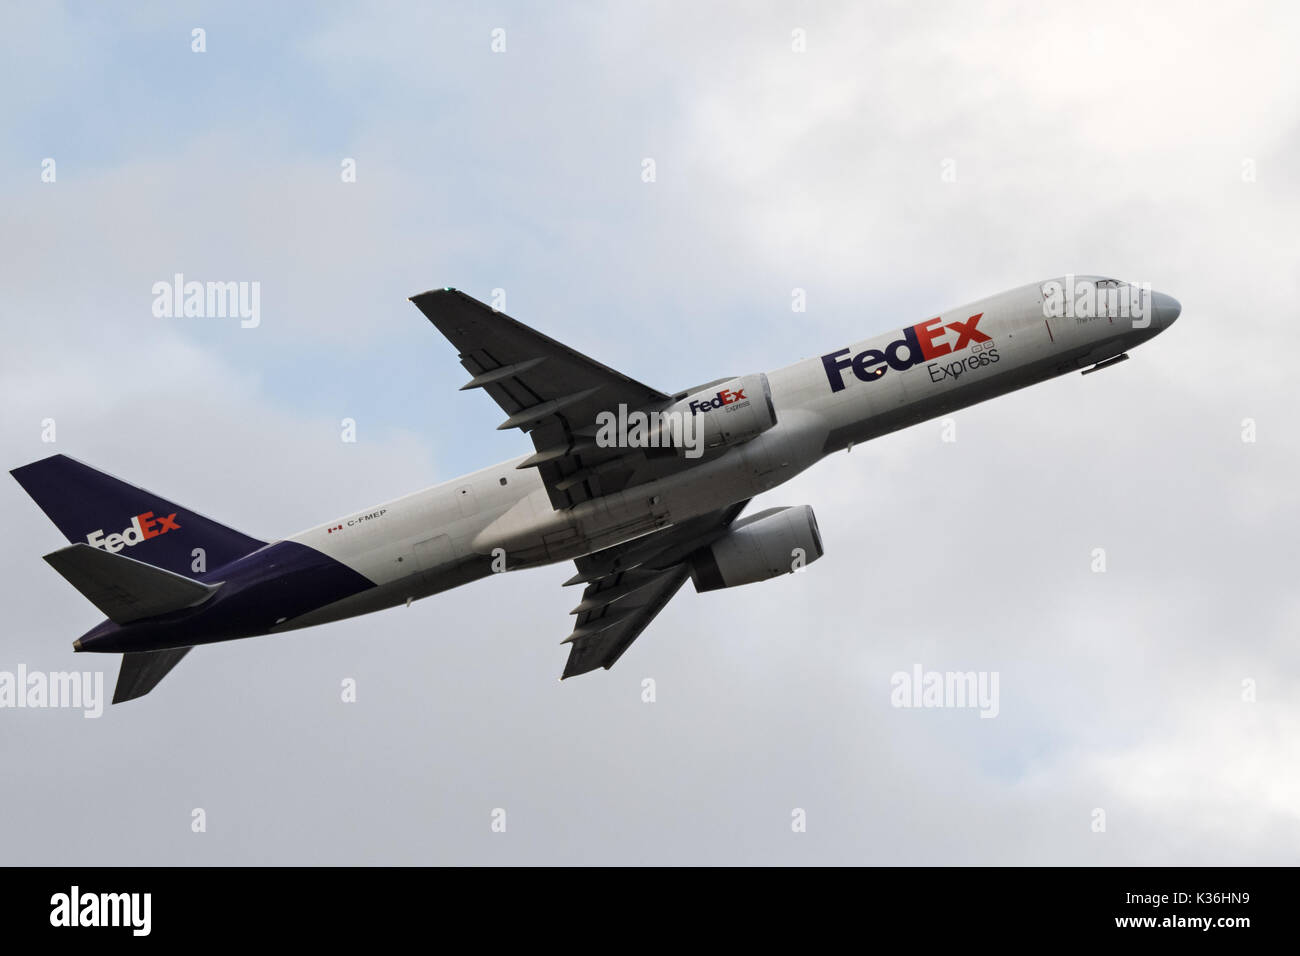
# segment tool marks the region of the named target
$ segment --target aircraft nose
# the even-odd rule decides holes
[[[1174,297],[1158,292],[1152,292],[1151,297],[1153,320],[1156,327],[1162,330],[1169,327],[1179,316],[1181,312],[1181,305]]]

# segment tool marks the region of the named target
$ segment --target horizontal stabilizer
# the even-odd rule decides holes
[[[151,691],[192,648],[184,647],[155,651],[124,653],[112,703],[117,704],[143,696]]]
[[[78,543],[44,556],[46,561],[110,619],[116,623],[122,624],[194,606],[208,599],[221,586],[205,584],[122,555],[110,553],[85,543]]]

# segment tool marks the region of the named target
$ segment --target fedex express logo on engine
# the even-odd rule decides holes
[[[963,321],[943,322],[942,318],[935,318],[902,330],[902,336],[882,349],[868,349],[851,356],[852,349],[847,347],[821,357],[832,393],[845,389],[844,371],[850,368],[858,379],[864,382],[877,381],[891,368],[901,372],[925,361],[932,382],[937,382],[949,377],[956,379],[964,372],[996,363],[1000,358],[991,337],[979,330],[977,325],[983,314],[978,313]],[[967,350],[970,354],[945,361],[933,360]]]
[[[718,392],[712,399],[704,400],[693,400],[688,404],[692,414],[710,411],[727,407],[743,401],[748,402],[743,389],[729,390],[725,389]]]
[[[120,533],[114,533],[104,536],[103,528],[88,535],[87,542],[91,545],[113,553],[120,551],[123,547],[136,545],[146,540],[179,528],[175,512],[167,516],[155,516],[154,512],[148,511],[132,518],[130,524]]]

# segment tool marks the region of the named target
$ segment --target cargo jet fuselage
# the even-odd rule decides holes
[[[498,572],[575,559],[584,591],[565,676],[611,665],[689,576],[699,591],[750,583],[801,567],[823,553],[815,519],[808,507],[775,509],[737,520],[743,505],[831,453],[1068,372],[1108,367],[1169,326],[1181,312],[1174,298],[1113,280],[1071,276],[1014,289],[868,340],[844,344],[779,370],[725,379],[672,395],[659,394],[450,289],[425,293],[412,300],[455,345],[473,378],[466,387],[486,390],[509,415],[502,427],[520,427],[532,436],[536,452],[340,518],[274,543],[263,543],[60,455],[14,470],[14,475],[74,544],[46,558],[111,618],[76,641],[77,651],[127,653],[116,700],[145,694],[191,646],[301,628],[401,605]],[[693,426],[694,445],[645,448],[599,427],[630,408]]]

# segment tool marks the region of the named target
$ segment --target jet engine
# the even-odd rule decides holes
[[[693,553],[690,562],[692,580],[697,591],[702,592],[767,580],[783,573],[791,573],[821,557],[824,552],[812,507],[804,506],[771,508],[735,522],[725,534],[710,545]]]
[[[713,383],[681,398],[663,412],[662,433],[672,432],[675,440],[663,442],[663,447],[676,447],[679,455],[697,457],[693,450],[707,450],[738,445],[773,427],[777,421],[767,377],[763,372]]]

